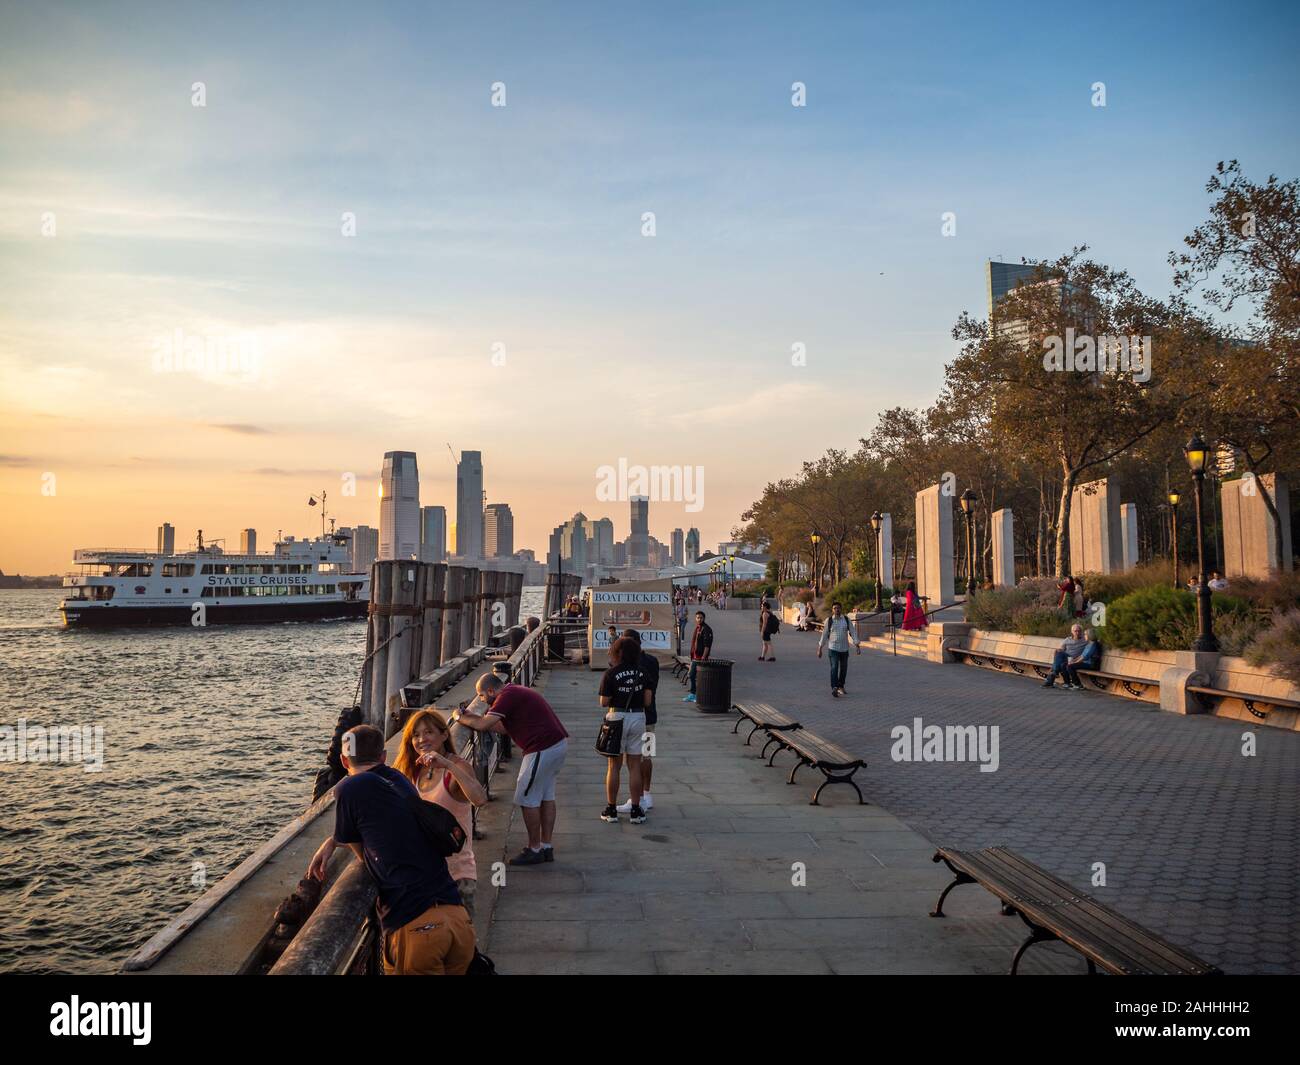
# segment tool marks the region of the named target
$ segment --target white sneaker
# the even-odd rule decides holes
[[[630,813],[632,806],[631,800],[630,799],[625,802],[618,805],[617,809],[619,813]]]
[[[653,805],[653,801],[650,793],[644,793],[641,802],[641,808],[648,811]],[[630,813],[632,809],[632,803],[630,797],[626,802],[619,804],[617,808],[618,812],[623,813]]]
[[[642,797],[641,805],[644,810],[650,810],[653,806],[653,800],[650,793],[645,792]]]

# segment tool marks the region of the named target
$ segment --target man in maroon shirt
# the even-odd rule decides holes
[[[709,660],[713,639],[713,632],[710,626],[706,623],[704,611],[700,610],[695,613],[696,625],[691,638],[690,653],[689,694],[682,700],[686,702],[696,702],[696,686],[697,662]]]
[[[455,713],[451,720],[475,731],[504,733],[524,752],[515,793],[515,803],[520,806],[528,835],[528,845],[510,861],[510,865],[531,865],[554,861],[552,836],[556,819],[556,779],[565,759],[568,733],[544,697],[532,688],[508,683],[490,671],[478,679],[475,690],[488,709],[483,716]]]

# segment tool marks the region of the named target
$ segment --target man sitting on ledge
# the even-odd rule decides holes
[[[1087,628],[1086,633],[1087,643],[1077,657],[1067,662],[1065,668],[1065,678],[1067,686],[1080,691],[1084,688],[1077,671],[1080,669],[1095,670],[1099,668],[1102,654],[1102,647],[1093,628]]]
[[[1082,627],[1077,623],[1071,626],[1071,635],[1064,640],[1060,648],[1055,653],[1051,672],[1043,683],[1044,687],[1053,688],[1057,677],[1065,675],[1065,688],[1075,687],[1066,671],[1067,665],[1073,660],[1077,660],[1089,642],[1084,637]]]

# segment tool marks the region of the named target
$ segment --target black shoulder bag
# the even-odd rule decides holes
[[[459,853],[465,844],[466,833],[454,815],[446,808],[417,796],[408,800],[421,830],[434,851],[444,858]]]
[[[622,740],[624,724],[622,719],[612,720],[604,719],[601,723],[595,746],[597,752],[607,757],[619,757],[622,753]],[[623,709],[625,713],[631,711],[631,701],[634,696],[644,690],[644,674],[638,669],[636,673],[641,682],[634,693],[629,694],[627,704]]]

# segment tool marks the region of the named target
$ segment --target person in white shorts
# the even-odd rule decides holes
[[[486,673],[477,680],[476,689],[478,696],[487,706],[487,712],[481,716],[457,713],[452,720],[476,731],[494,731],[508,734],[523,754],[515,795],[528,835],[528,845],[509,861],[510,865],[531,865],[554,861],[552,837],[556,819],[556,780],[567,750],[567,732],[544,697],[531,688],[507,683],[495,673]]]
[[[653,697],[646,676],[640,667],[641,648],[637,640],[621,636],[608,651],[610,664],[602,679],[599,691],[600,705],[607,708],[605,720],[623,722],[620,753],[607,757],[606,784],[607,805],[601,815],[601,821],[616,823],[619,819],[617,806],[621,763],[624,755],[628,765],[631,801],[629,821],[634,824],[644,823],[646,816],[641,806],[642,788],[642,755],[646,724],[645,710]]]

